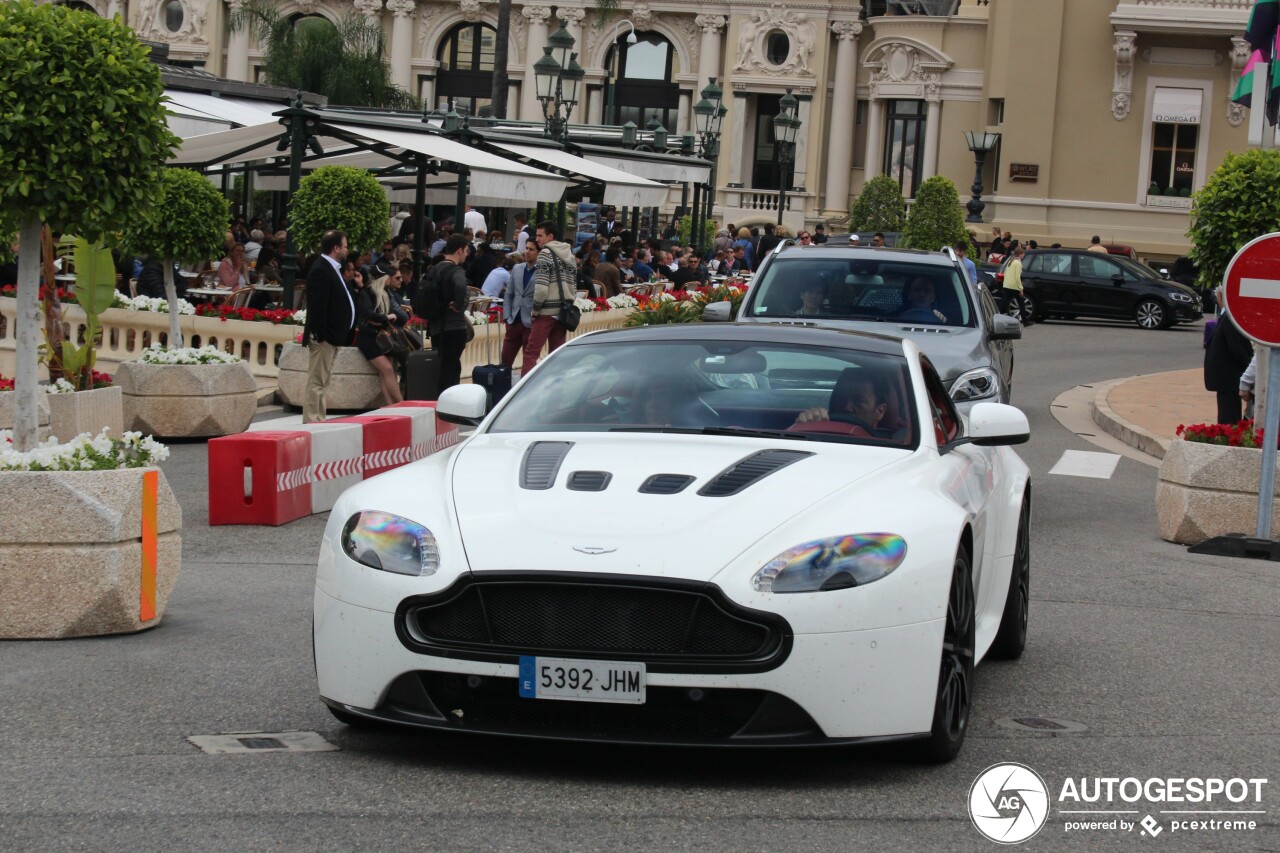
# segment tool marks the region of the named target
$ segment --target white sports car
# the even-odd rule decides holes
[[[316,576],[314,639],[320,696],[338,718],[350,724],[385,722],[453,731],[616,742],[774,745],[912,739],[923,756],[944,762],[957,755],[969,724],[974,667],[985,655],[1016,658],[1024,648],[1028,617],[1030,485],[1027,467],[1008,446],[1028,439],[1028,421],[1016,407],[982,402],[962,420],[932,366],[913,342],[853,332],[770,325],[688,324],[602,332],[576,338],[538,366],[486,417],[485,389],[463,384],[441,394],[437,417],[479,427],[456,447],[364,482],[343,494],[329,518]]]

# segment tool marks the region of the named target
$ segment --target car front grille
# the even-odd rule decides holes
[[[714,585],[632,577],[567,575],[539,576],[496,574],[468,576],[441,593],[407,599],[398,609],[397,626],[406,645],[417,652],[509,662],[522,655],[644,661],[655,671],[761,671],[780,665],[790,647],[790,628],[781,617],[742,607],[730,601]]]

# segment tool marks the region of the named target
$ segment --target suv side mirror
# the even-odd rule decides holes
[[[994,314],[992,328],[989,334],[991,340],[1019,340],[1022,336],[1022,325],[1017,319],[1005,314]]]
[[[703,309],[701,319],[705,322],[730,322],[732,319],[732,303],[725,301],[707,304]]]

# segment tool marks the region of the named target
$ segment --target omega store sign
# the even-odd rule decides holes
[[[1010,169],[1009,176],[1011,180],[1020,181],[1036,182],[1038,180],[1039,164],[1032,164],[1010,163]]]

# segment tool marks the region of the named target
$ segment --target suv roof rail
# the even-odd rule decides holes
[[[940,251],[948,257],[952,262],[958,262],[958,258],[953,248],[948,245],[944,245]]]

